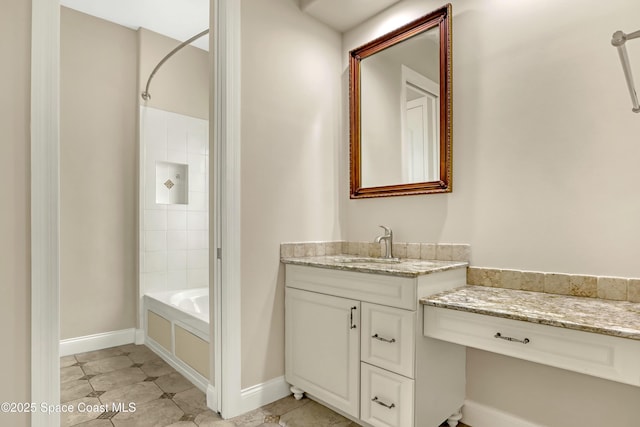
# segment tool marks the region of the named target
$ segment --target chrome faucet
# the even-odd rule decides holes
[[[377,236],[374,240],[374,242],[379,243],[384,240],[385,244],[385,254],[384,258],[390,259],[393,258],[392,252],[393,238],[393,234],[392,230],[388,227],[381,225],[379,226],[385,230],[385,235]]]

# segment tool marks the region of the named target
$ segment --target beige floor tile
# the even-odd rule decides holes
[[[184,415],[183,411],[170,399],[159,399],[143,404],[137,407],[135,412],[123,413],[117,413],[111,420],[115,427],[147,427],[166,426],[179,421]]]
[[[116,356],[120,356],[125,353],[118,347],[109,348],[75,355],[76,359],[80,362],[89,362]]]
[[[85,376],[83,370],[78,366],[68,366],[70,367],[61,368],[60,373],[60,380],[61,384],[71,381],[79,380],[81,378]]]
[[[85,397],[94,390],[90,385],[88,380],[74,380],[61,383],[61,395],[60,400],[62,404],[67,402]]]
[[[134,364],[129,357],[125,356],[116,356],[97,360],[89,362],[83,365],[82,368],[87,375],[96,375],[105,373],[130,367]]]
[[[111,405],[115,403],[121,403],[127,405],[132,402],[137,406],[159,398],[164,393],[156,384],[150,381],[146,382],[142,382],[105,392],[105,393],[98,397],[102,403],[107,405]]]
[[[143,345],[135,345],[131,344],[126,346],[120,347],[120,349],[128,353],[128,357],[135,363],[143,363],[152,360],[159,359],[161,358],[157,355],[147,347]]]
[[[131,367],[95,376],[89,380],[95,391],[108,391],[118,389],[128,385],[132,385],[143,381],[148,376],[138,368]]]
[[[323,406],[311,400],[308,404],[282,415],[280,419],[280,425],[284,427],[348,427],[353,424],[351,421]]]
[[[358,425],[325,407],[309,399],[296,400],[290,396],[230,420],[222,420],[219,415],[207,408],[205,395],[145,346],[129,345],[79,355],[83,363],[82,368],[73,365],[74,357],[61,358],[61,364],[69,365],[61,368],[61,391],[62,401],[76,406],[81,402],[98,405],[125,404],[136,403],[136,412],[118,413],[110,419],[96,419],[101,413],[75,413],[63,415],[62,426],[97,427],[291,427],[358,427]],[[94,391],[104,392],[97,398],[82,397]],[[85,373],[96,376],[88,380],[79,380]],[[140,367],[127,367],[133,363],[141,363]],[[470,427],[461,423],[458,427]]]
[[[103,419],[96,419],[80,424],[79,424],[74,427],[113,427],[113,424],[109,421],[111,420]]]
[[[282,415],[293,410],[305,405],[311,401],[310,399],[305,399],[297,400],[291,395],[267,405],[262,408],[263,412],[269,415]]]
[[[210,410],[204,412],[197,415],[194,421],[200,427],[208,427],[212,426],[221,427],[226,427],[220,424],[214,424],[222,422],[228,423],[227,421],[223,421],[221,417],[216,413]],[[234,427],[235,425],[232,423],[227,425]]]
[[[238,427],[256,427],[261,425],[264,423],[265,413],[261,408],[250,412],[239,416],[234,418],[230,420]]]
[[[143,363],[141,367],[142,371],[149,376],[158,377],[176,372],[173,368],[161,359],[157,359],[149,360]]]
[[[238,425],[231,421],[225,420],[206,420],[198,424],[199,427],[238,427]]]
[[[74,410],[73,412],[65,412],[61,413],[60,418],[61,427],[65,427],[74,426],[97,418],[102,412],[94,412],[87,410],[80,411],[78,407],[84,407],[84,408],[101,404],[97,398],[89,398],[85,397],[83,398],[68,402],[68,406],[73,406]]]
[[[116,347],[114,348],[117,348],[123,352],[128,353],[130,353],[142,348],[149,348],[144,345],[140,345],[132,343],[128,344],[127,344]]]
[[[65,356],[61,358],[60,359],[60,368],[71,366],[77,363],[77,361],[73,355],[69,355],[71,356]]]
[[[173,400],[186,414],[195,416],[208,410],[206,403],[206,398],[204,393],[193,386],[192,388],[174,395]]]
[[[174,371],[173,373],[159,377],[155,382],[164,392],[171,393],[179,393],[183,391],[187,390],[193,387],[193,384],[190,382],[180,374]]]

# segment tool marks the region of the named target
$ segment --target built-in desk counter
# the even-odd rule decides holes
[[[640,386],[640,304],[623,301],[615,301],[477,286],[467,286],[423,298],[419,301],[424,305],[424,335],[438,339],[583,373],[624,383]]]

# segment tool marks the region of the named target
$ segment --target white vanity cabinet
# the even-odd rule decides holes
[[[467,270],[460,268],[409,277],[287,264],[285,272],[286,296],[285,301],[286,357],[285,376],[295,393],[305,393],[365,426],[386,427],[437,427],[451,416],[451,426],[456,424],[459,411],[464,401],[465,385],[465,347],[425,337],[422,330],[423,315],[418,302],[419,298],[464,285]]]

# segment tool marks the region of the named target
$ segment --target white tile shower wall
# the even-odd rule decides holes
[[[156,290],[183,289],[206,286],[208,282],[208,177],[209,170],[208,149],[208,121],[147,107],[141,106],[140,114],[141,168],[142,172],[141,195],[142,210],[140,235],[141,281],[141,294]],[[156,202],[156,187],[163,184],[156,181],[156,161],[188,164],[188,204],[164,204]]]

